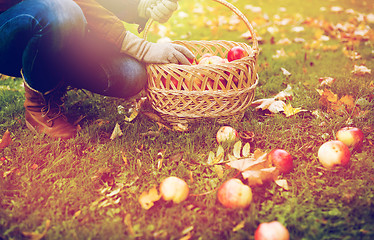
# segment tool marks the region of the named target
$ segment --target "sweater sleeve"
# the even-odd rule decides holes
[[[116,11],[111,11],[96,1],[94,0],[75,0],[82,10],[86,18],[89,30],[100,36],[104,39],[113,44],[119,49],[121,48],[123,40],[126,34],[126,30],[124,25],[120,18],[120,17],[127,21],[131,22],[135,22],[137,18],[137,8],[138,0],[129,0],[117,1],[118,2],[123,2],[119,3],[125,11],[122,13],[126,16],[116,16],[123,12],[119,10],[121,9],[116,9],[115,5],[108,5]],[[126,7],[123,3],[132,2]],[[109,2],[114,2],[109,0],[105,0]],[[119,12],[116,14],[112,12]]]

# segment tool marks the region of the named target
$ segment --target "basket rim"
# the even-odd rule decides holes
[[[221,96],[223,92],[227,98],[228,97],[239,95],[246,92],[254,90],[257,86],[259,82],[259,77],[257,73],[256,76],[256,80],[251,86],[243,88],[237,90],[233,89],[227,90],[218,90],[220,89],[214,90],[183,90],[163,89],[155,87],[149,87],[147,86],[146,90],[150,92],[158,94],[171,95],[178,96],[182,95],[195,96],[200,96],[204,95],[211,96],[216,95]]]

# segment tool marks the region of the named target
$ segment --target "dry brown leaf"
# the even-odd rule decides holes
[[[154,202],[160,200],[161,196],[158,191],[155,185],[148,191],[144,191],[140,196],[138,200],[142,207],[142,208],[147,210],[154,206]]]
[[[123,136],[123,133],[121,129],[119,124],[117,122],[112,133],[110,139],[113,140],[119,137]]]
[[[12,142],[11,133],[10,134],[9,130],[6,130],[0,142],[0,150],[1,150],[9,146]]]

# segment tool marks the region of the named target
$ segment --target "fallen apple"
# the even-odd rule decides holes
[[[362,146],[364,138],[363,132],[358,128],[356,127],[344,127],[337,132],[336,135],[337,140],[341,141],[342,142],[350,148],[354,149],[358,149]]]
[[[248,56],[247,52],[240,46],[236,46],[232,48],[231,48],[228,53],[227,58],[229,62],[240,59],[246,56]]]
[[[270,222],[266,222],[259,224],[255,232],[254,239],[257,240],[289,240],[289,238],[290,238],[288,229],[282,224],[278,221],[274,221]]]
[[[186,182],[182,179],[177,177],[172,176],[166,178],[161,182],[160,187],[160,193],[164,200],[167,201],[172,201],[175,203],[179,203],[183,201],[188,197],[189,193],[189,188]]]
[[[281,173],[289,173],[293,168],[293,159],[291,155],[285,150],[281,149],[274,149],[268,154],[268,158],[272,163],[279,171]]]
[[[337,140],[331,140],[321,145],[318,151],[318,158],[321,164],[325,167],[329,169],[339,165],[344,166],[345,166],[349,163],[350,155],[350,151],[348,147],[342,142]]]
[[[247,185],[243,184],[241,180],[236,178],[231,178],[223,183],[219,188],[217,192],[217,197],[219,202],[224,206],[228,208],[234,208],[232,209],[241,208],[245,208],[249,206],[252,200],[252,192],[251,188]]]
[[[218,143],[232,143],[236,141],[238,137],[238,133],[235,129],[230,126],[222,126],[218,131],[217,130],[216,139]]]

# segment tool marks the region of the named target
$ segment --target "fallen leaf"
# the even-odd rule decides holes
[[[121,129],[119,124],[117,122],[112,133],[110,139],[113,140],[119,137],[123,136],[123,133]]]
[[[284,112],[283,112],[286,116],[287,117],[293,116],[294,115],[300,112],[303,112],[308,111],[301,108],[293,108],[290,103],[288,104],[284,107]]]
[[[279,173],[276,167],[270,167],[268,168],[262,168],[258,170],[249,170],[242,172],[242,174],[243,178],[247,179],[248,183],[248,185],[252,186],[261,185],[267,181],[273,181],[277,178]]]
[[[243,220],[237,224],[233,229],[233,230],[231,231],[236,232],[244,228],[245,226],[245,222],[247,221]]]
[[[9,130],[6,130],[0,142],[0,150],[1,150],[9,146],[12,142],[11,133],[10,134]]]
[[[125,121],[130,122],[131,122],[137,117],[139,113],[137,109],[134,108],[130,116],[129,117],[125,116]]]
[[[289,186],[287,180],[283,179],[277,179],[279,180],[275,180],[275,183],[279,186],[286,190],[289,190]]]
[[[173,130],[179,132],[185,132],[189,130],[188,125],[189,124],[185,124],[179,123],[178,124],[173,126]]]
[[[280,100],[292,100],[293,96],[293,91],[291,85],[287,85],[286,89],[285,89],[277,94],[277,95],[274,96],[275,99]]]
[[[154,186],[148,191],[144,191],[140,196],[138,200],[142,207],[142,208],[147,210],[154,206],[154,202],[160,200],[161,196],[161,194],[159,194],[157,189],[156,186]]]
[[[282,67],[281,70],[284,76],[285,75],[287,77],[291,76],[291,73],[286,69]]]
[[[321,77],[323,78],[319,78],[320,85],[321,87],[325,86],[329,86],[330,87],[336,80],[335,78],[329,77]]]
[[[26,237],[30,238],[32,240],[40,240],[45,237],[46,234],[50,227],[50,220],[47,219],[45,223],[45,227],[43,232],[42,233],[36,232],[38,231],[34,232],[22,232],[22,234]]]
[[[366,74],[371,74],[371,69],[370,69],[365,66],[361,65],[362,66],[355,65],[354,68],[355,69],[351,72],[356,75],[362,76]]]
[[[222,166],[220,165],[214,165],[214,169],[217,174],[217,175],[221,180],[224,176],[224,171]]]
[[[269,98],[267,99],[262,99],[254,101],[251,105],[254,106],[259,105],[254,109],[268,110],[272,113],[278,113],[285,110],[282,108],[287,104],[284,102],[279,100],[275,100],[275,98]]]
[[[339,99],[340,103],[344,104],[348,110],[351,110],[356,106],[355,99],[353,96],[349,95],[344,95],[340,100]]]

